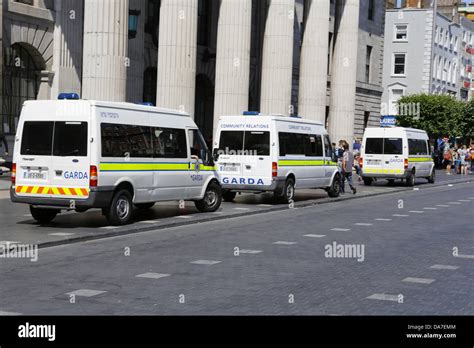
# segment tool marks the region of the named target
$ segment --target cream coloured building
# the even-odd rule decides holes
[[[378,125],[380,113],[385,2],[375,0],[18,0],[0,0],[2,62],[0,68],[2,83],[0,88],[2,127],[6,135],[14,133],[23,100],[56,98],[60,92],[78,92],[82,98],[136,102],[151,102],[160,106],[185,110],[191,114],[210,141],[218,115],[239,113],[248,110],[287,115],[295,115],[327,122],[333,141],[361,136],[366,125]]]

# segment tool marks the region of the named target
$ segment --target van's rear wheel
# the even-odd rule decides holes
[[[138,209],[143,210],[151,209],[155,204],[156,203],[152,202],[150,203],[143,203],[135,204],[135,205]]]
[[[278,198],[284,203],[289,203],[294,200],[295,194],[295,182],[293,178],[288,178],[285,183],[285,185],[281,196],[276,198]]]
[[[373,179],[371,178],[364,177],[363,179],[364,185],[369,186],[371,186],[373,182]]]
[[[203,200],[195,201],[195,205],[198,210],[202,212],[215,212],[220,206],[222,202],[222,190],[219,184],[215,182],[211,182],[207,187]]]
[[[340,182],[340,176],[338,173],[334,178],[330,188],[327,190],[329,197],[333,198],[337,198],[340,194],[341,185]]]
[[[120,190],[113,197],[111,205],[106,212],[106,217],[110,225],[117,226],[124,225],[130,223],[132,215],[133,209],[132,194],[127,190]]]
[[[388,179],[388,185],[390,186],[394,186],[395,184],[395,180],[393,179]]]
[[[411,187],[415,186],[415,174],[413,171],[409,173],[406,179],[406,186]]]
[[[222,194],[223,200],[226,202],[231,202],[235,199],[236,195],[236,192],[228,191],[224,191]]]
[[[56,217],[59,212],[59,210],[52,209],[38,208],[31,206],[30,207],[30,212],[33,218],[41,224],[46,224],[50,222]]]

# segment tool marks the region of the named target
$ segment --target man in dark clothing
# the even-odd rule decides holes
[[[354,155],[349,149],[349,144],[346,142],[344,142],[343,147],[344,151],[342,161],[342,172],[343,180],[342,191],[345,192],[345,181],[347,180],[348,183],[354,195],[357,191],[353,185],[352,171],[354,164]]]
[[[2,131],[2,133],[0,133],[0,139],[3,144],[4,144],[5,148],[5,156],[7,156],[9,152],[8,143],[6,139],[5,135]],[[1,142],[0,145],[1,147]]]

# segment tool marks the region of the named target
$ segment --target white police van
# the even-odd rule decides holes
[[[274,115],[261,115],[255,112],[246,112],[239,116],[224,116],[220,118],[216,134],[213,153],[223,190],[224,201],[232,201],[235,197],[237,192],[273,192],[275,196],[288,202],[294,199],[295,189],[314,188],[324,188],[332,198],[339,196],[340,182],[337,164],[334,159],[332,146],[327,132],[323,125],[318,122],[299,118]]]
[[[48,223],[62,210],[73,210],[83,212],[91,208],[101,208],[111,225],[122,225],[130,222],[134,206],[142,209],[151,208],[157,201],[184,200],[194,201],[199,211],[210,212],[217,210],[221,203],[221,189],[210,151],[208,150],[201,134],[193,120],[187,114],[177,111],[127,103],[119,103],[79,100],[78,94],[61,94],[60,100],[44,101],[28,101],[24,103],[16,135],[13,160],[11,198],[13,202],[29,204],[32,216],[41,223]]]
[[[398,127],[392,127],[388,128],[367,128],[364,134],[359,162],[362,172],[362,177],[366,185],[371,185],[374,180],[379,179],[387,179],[391,185],[398,179],[406,181],[407,186],[414,186],[416,177],[426,178],[431,183],[435,183],[435,165],[431,155],[431,150],[429,144],[429,137],[425,131],[417,129]]]

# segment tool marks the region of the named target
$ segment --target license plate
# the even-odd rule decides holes
[[[47,180],[47,172],[31,171],[27,171],[29,172],[24,172],[23,178],[25,179],[32,180]]]
[[[381,160],[373,160],[367,159],[369,160],[366,160],[367,165],[379,165],[381,164]]]
[[[239,167],[237,166],[221,165],[220,167],[220,171],[225,172],[237,172],[239,171]]]

